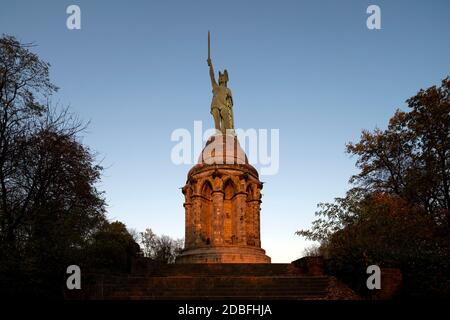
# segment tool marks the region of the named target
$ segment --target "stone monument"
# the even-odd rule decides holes
[[[199,157],[198,162],[188,173],[186,184],[182,189],[185,199],[185,248],[174,264],[159,263],[149,258],[139,257],[133,259],[130,272],[119,274],[84,274],[83,279],[82,290],[65,290],[65,299],[130,299],[134,300],[173,299],[181,300],[192,299],[247,299],[251,300],[270,299],[276,300],[281,299],[295,300],[302,299],[358,299],[359,297],[343,284],[325,274],[322,257],[307,257],[288,263],[273,263],[261,247],[260,232],[260,212],[262,184],[259,179],[257,170],[250,164],[234,132],[233,103],[230,90],[227,86],[228,72],[219,73],[219,84],[215,81],[213,68],[209,53],[209,33],[208,36],[208,61],[213,89],[213,96],[211,107],[216,133],[209,138]]]
[[[228,80],[228,71],[219,72],[219,83],[216,82],[210,54],[210,35],[208,31],[208,57],[207,62],[209,67],[213,96],[211,104],[211,113],[214,119],[216,134],[209,138],[205,147],[199,157],[198,163],[189,171],[186,184],[182,189],[185,199],[184,205],[185,211],[185,249],[177,259],[176,263],[270,263],[271,259],[265,253],[261,247],[260,232],[260,218],[261,190],[263,186],[259,179],[257,170],[250,164],[234,132],[233,102],[231,91],[227,86]]]

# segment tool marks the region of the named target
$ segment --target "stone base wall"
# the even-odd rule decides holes
[[[293,264],[303,272],[306,274],[319,276],[320,275],[325,275],[324,266],[324,262],[323,257],[319,256],[311,256],[307,257],[304,257],[294,261],[291,263]]]
[[[202,247],[186,250],[177,258],[176,263],[184,264],[191,263],[271,263],[271,258],[265,254],[265,250],[259,248],[248,246],[215,246],[213,247]]]
[[[400,293],[402,287],[403,281],[401,270],[397,268],[385,268],[381,267],[381,290],[373,290],[371,293],[370,298],[374,300],[386,300],[394,298]]]

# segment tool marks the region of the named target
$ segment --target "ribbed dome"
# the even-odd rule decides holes
[[[238,140],[237,136],[228,134],[218,134],[210,137],[206,143],[205,147],[202,151],[199,158],[198,163],[201,164],[248,164],[248,159],[244,151],[241,147]]]

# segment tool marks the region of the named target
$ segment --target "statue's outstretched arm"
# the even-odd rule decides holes
[[[217,83],[215,79],[215,75],[213,67],[211,60],[208,60],[209,70],[210,75],[211,83],[213,87],[218,85],[217,84]]]

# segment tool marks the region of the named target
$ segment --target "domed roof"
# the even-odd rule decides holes
[[[202,151],[199,157],[198,164],[248,164],[248,159],[244,151],[241,147],[239,143],[238,139],[236,135],[226,134],[218,134],[210,137],[206,143],[205,147]]]

